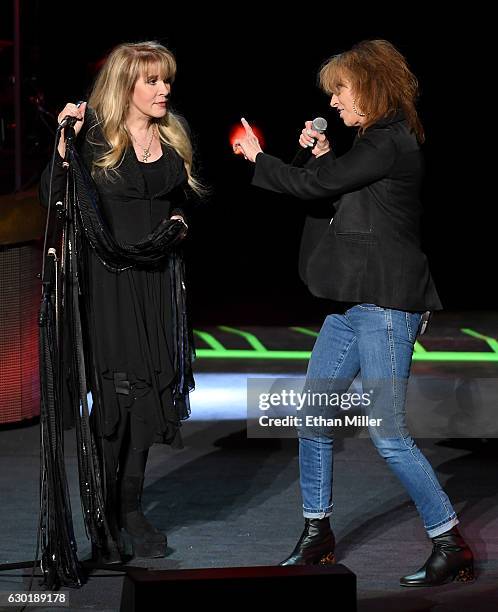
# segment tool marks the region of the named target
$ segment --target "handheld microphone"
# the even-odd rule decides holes
[[[59,124],[59,128],[74,127],[75,124],[78,118],[71,116],[67,115]]]
[[[316,144],[317,140],[315,137],[312,144],[305,148],[301,147],[295,156],[291,163],[292,166],[298,167],[302,167],[310,158],[312,154],[311,152]],[[320,133],[324,133],[327,127],[327,120],[321,117],[316,117],[312,122],[312,129]]]
[[[62,163],[62,167],[67,169],[69,166],[69,153],[73,146],[73,142],[76,136],[74,126],[78,120],[76,117],[70,116],[68,115],[60,122],[58,130],[60,132],[64,127],[64,140],[66,145],[64,158]],[[79,108],[85,101],[79,101],[76,106]]]
[[[69,115],[67,115],[59,124],[59,129],[66,128],[66,127],[70,128],[74,127],[75,123],[79,120],[77,118]],[[84,102],[85,101],[80,101],[75,105],[79,108]]]

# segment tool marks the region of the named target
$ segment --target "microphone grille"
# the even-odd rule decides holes
[[[327,126],[327,120],[321,117],[316,117],[312,122],[312,126],[313,130],[323,133],[326,130]]]

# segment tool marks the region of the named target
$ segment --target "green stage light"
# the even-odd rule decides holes
[[[228,349],[210,333],[199,330],[194,330],[194,334],[206,343],[210,348],[198,348],[196,352],[197,358],[218,359],[301,360],[309,360],[311,351],[295,350],[281,350],[267,349],[253,333],[226,326],[218,326],[218,330],[240,336],[247,342],[251,348],[245,349]],[[468,328],[462,328],[460,332],[486,342],[491,350],[475,352],[465,351],[433,351],[426,349],[419,341],[415,342],[413,361],[423,361],[498,362],[498,341],[494,338],[487,336]],[[317,332],[304,327],[289,327],[291,331],[314,337],[318,336]]]

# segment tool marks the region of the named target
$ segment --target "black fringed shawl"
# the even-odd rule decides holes
[[[92,350],[85,336],[84,240],[108,269],[118,271],[135,266],[153,266],[169,258],[175,351],[174,358],[175,377],[173,399],[179,419],[189,418],[189,392],[194,386],[192,367],[194,353],[191,331],[187,324],[184,266],[181,254],[176,248],[182,238],[183,225],[181,221],[163,219],[144,240],[135,244],[119,244],[112,235],[102,215],[97,189],[78,153],[72,150],[65,199],[66,214],[62,232],[62,252],[57,270],[53,270],[54,283],[44,292],[40,314],[41,445],[40,531],[44,580],[46,588],[56,588],[60,585],[80,586],[85,579],[77,557],[63,453],[63,414],[69,404],[76,427],[81,501],[87,533],[94,548],[108,550],[111,537],[105,514],[105,484],[95,438],[90,421],[87,393],[91,385],[94,405],[100,404],[98,382],[92,358]]]

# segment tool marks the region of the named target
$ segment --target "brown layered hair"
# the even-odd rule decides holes
[[[424,140],[424,131],[415,107],[419,92],[418,81],[411,71],[405,58],[391,43],[385,40],[367,40],[354,45],[352,49],[331,57],[321,68],[319,74],[319,85],[327,95],[337,94],[339,87],[349,83],[355,96],[356,105],[366,116],[366,121],[359,129],[363,132],[370,126],[382,118],[390,116],[401,110],[405,115],[410,128],[421,144]]]

